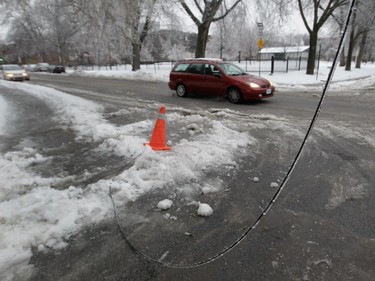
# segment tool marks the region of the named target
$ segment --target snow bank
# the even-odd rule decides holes
[[[8,114],[8,105],[3,97],[0,94],[0,135],[6,135],[6,126]]]

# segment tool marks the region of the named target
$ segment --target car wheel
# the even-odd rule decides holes
[[[182,97],[186,97],[187,95],[187,93],[185,85],[181,84],[178,84],[176,90],[177,96]]]
[[[230,88],[227,93],[227,98],[229,102],[234,103],[239,103],[242,99],[242,95],[239,89],[235,88]]]

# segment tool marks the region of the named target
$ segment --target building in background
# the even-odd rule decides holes
[[[277,60],[286,60],[287,58],[291,58],[295,59],[298,58],[307,59],[308,56],[309,46],[289,46],[284,47],[280,47],[262,48],[260,52],[262,60],[269,60],[273,57]]]

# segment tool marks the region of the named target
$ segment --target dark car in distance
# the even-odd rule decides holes
[[[48,71],[51,73],[65,73],[65,69],[63,65],[50,65]]]
[[[178,97],[185,97],[189,94],[198,94],[207,95],[224,96],[232,103],[238,103],[244,100],[258,100],[272,97],[276,89],[269,80],[256,76],[248,74],[238,66],[232,63],[217,59],[199,58],[201,59],[189,59],[176,62],[170,74],[168,86],[171,90],[175,90]]]

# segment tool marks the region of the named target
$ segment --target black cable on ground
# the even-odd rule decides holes
[[[316,109],[304,138],[298,151],[287,173],[278,189],[264,210],[259,216],[252,226],[248,227],[246,231],[235,241],[227,248],[219,253],[205,260],[189,265],[181,265],[165,263],[151,257],[136,248],[128,239],[120,223],[117,211],[112,195],[112,188],[109,189],[109,195],[113,204],[116,221],[124,239],[131,249],[142,256],[146,259],[166,267],[184,269],[193,268],[210,263],[223,256],[235,247],[249,234],[251,230],[255,229],[261,220],[268,212],[272,207],[281,193],[290,177],[300,158],[308,138],[311,133],[320,111],[325,97],[333,77],[334,72],[336,68],[338,59],[341,52],[354,7],[356,0],[352,0],[350,4],[348,13],[343,32],[329,74],[326,82],[324,86],[323,91]],[[130,161],[129,163],[134,162],[140,155]]]

